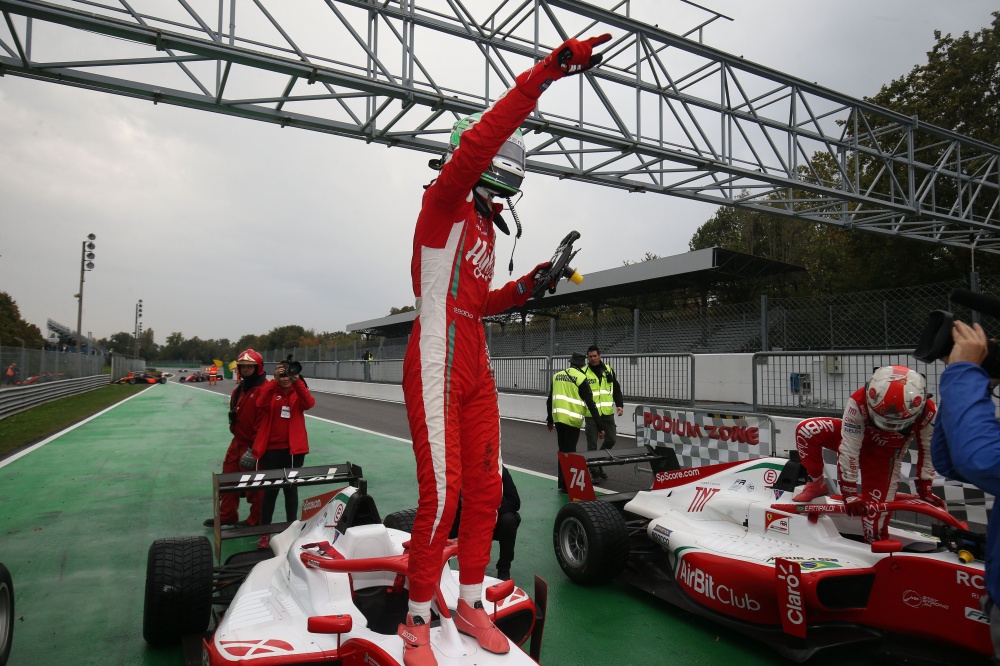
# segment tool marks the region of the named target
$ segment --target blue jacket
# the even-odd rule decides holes
[[[939,386],[941,395],[932,442],[932,460],[937,471],[944,476],[974,485],[993,496],[1000,496],[1000,422],[996,417],[996,408],[990,396],[989,375],[979,366],[965,361],[949,365],[941,376]],[[1000,603],[1000,559],[997,549],[1000,544],[1000,528],[993,519],[987,529],[986,586],[991,598]]]

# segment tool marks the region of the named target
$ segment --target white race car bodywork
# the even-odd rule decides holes
[[[357,601],[362,597],[377,599],[395,586],[397,613],[401,602],[405,609],[405,596],[399,596],[403,579],[387,569],[351,573],[326,570],[307,563],[304,552],[322,560],[323,551],[333,559],[357,560],[403,556],[410,534],[378,524],[354,525],[341,534],[334,528],[355,488],[346,488],[308,521],[297,521],[269,542],[275,556],[256,565],[238,591],[212,637],[205,645],[206,664],[254,663],[279,664],[326,661],[348,664],[402,664],[403,643],[396,633],[396,625],[384,622],[377,632]],[[439,665],[536,664],[513,642],[508,655],[495,655],[480,648],[474,639],[458,633],[450,617],[431,624],[431,643]],[[485,589],[501,582],[488,577],[484,582],[483,605],[487,612],[501,618],[524,612],[534,613],[534,604],[520,587],[511,594],[495,604],[487,600]],[[310,616],[350,616],[353,626],[342,635],[310,632],[307,627]],[[440,580],[441,601],[453,612],[459,595],[458,574],[445,563]]]
[[[846,515],[841,500],[823,496],[812,504],[794,504],[788,482],[778,482],[786,465],[799,465],[781,457],[757,459],[657,473],[652,490],[563,506],[557,519],[554,535],[556,554],[565,573],[578,582],[596,582],[615,575],[674,604],[767,642],[787,657],[804,660],[820,649],[857,643],[890,644],[922,643],[945,654],[945,663],[992,654],[987,615],[979,609],[985,593],[985,568],[982,560],[963,561],[927,531],[891,526],[886,542],[865,543],[860,518]],[[883,508],[927,514],[953,527],[965,527],[951,516],[916,499],[904,499]]]

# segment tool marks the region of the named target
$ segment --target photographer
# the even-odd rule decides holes
[[[277,469],[301,467],[309,450],[304,413],[315,405],[315,401],[304,380],[300,376],[301,364],[288,358],[277,365],[273,379],[264,385],[257,398],[260,421],[252,451],[252,457],[260,461],[257,469]],[[263,491],[262,524],[271,524],[279,489],[284,493],[286,521],[296,520],[298,505],[298,494],[295,485],[282,488],[269,488]],[[258,542],[258,548],[269,548],[269,535],[263,535]]]
[[[981,365],[987,359],[989,344],[982,328],[976,323],[974,328],[955,320],[951,332],[954,345],[946,360],[948,366],[941,376],[939,386],[941,405],[938,412],[937,427],[932,442],[932,454],[934,465],[941,474],[964,483],[970,483],[993,495],[1000,495],[1000,424],[996,417],[996,408],[991,398],[991,376]],[[997,557],[998,528],[991,522],[987,529],[986,560],[986,587],[989,597],[984,597],[983,610],[989,613],[991,631],[996,657],[1000,658],[1000,614],[993,600],[1000,599],[1000,561]]]

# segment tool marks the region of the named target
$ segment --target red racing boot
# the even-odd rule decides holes
[[[509,642],[507,638],[493,623],[478,600],[472,607],[463,599],[459,599],[454,618],[455,625],[459,632],[473,637],[483,649],[496,654],[505,654],[509,652]]]
[[[403,641],[404,645],[403,666],[437,666],[437,662],[430,644],[429,627],[421,617],[413,618],[407,613],[405,624],[398,625],[398,635]]]
[[[816,479],[810,479],[804,486],[802,491],[793,497],[793,502],[810,502],[818,497],[829,494],[829,488],[823,477]]]

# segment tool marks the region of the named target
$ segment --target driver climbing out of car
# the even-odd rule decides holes
[[[876,512],[871,504],[892,501],[895,497],[904,453],[911,442],[916,440],[918,456],[916,466],[919,475],[916,484],[920,499],[944,509],[944,502],[930,491],[935,473],[930,454],[936,408],[934,402],[926,396],[926,381],[922,375],[905,366],[894,365],[877,369],[867,384],[853,393],[847,402],[842,419],[806,419],[796,428],[796,446],[802,463],[809,475],[809,480],[792,501],[809,502],[830,492],[823,476],[823,447],[838,451],[838,474],[847,514],[862,517],[865,540],[869,542],[887,539],[889,514]]]
[[[503,94],[485,113],[460,119],[453,128],[448,151],[439,165],[440,174],[425,190],[414,234],[411,273],[417,313],[404,362],[403,389],[416,462],[419,499],[409,547],[409,614],[397,632],[404,642],[404,665],[424,666],[437,664],[430,642],[431,603],[442,568],[442,557],[461,490],[465,488],[458,546],[460,597],[453,616],[457,630],[474,638],[487,652],[508,653],[509,643],[481,606],[482,590],[501,493],[499,409],[481,317],[526,304],[536,282],[544,276],[551,264],[544,262],[519,279],[493,291],[495,226],[509,234],[494,198],[517,195],[524,175],[525,149],[519,128],[550,84],[566,75],[582,73],[602,60],[592,48],[611,39],[610,34],[583,40],[570,39],[515,79],[515,86]]]

